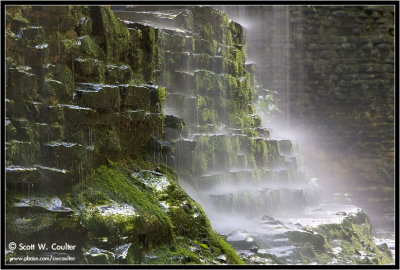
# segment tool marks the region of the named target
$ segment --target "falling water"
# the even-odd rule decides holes
[[[261,111],[259,107],[257,112],[263,117],[263,125],[272,129],[271,136],[275,138],[287,138],[300,145],[300,151],[306,159],[306,163],[322,178],[320,183],[323,187],[324,197],[331,201],[339,201],[343,203],[351,203],[351,194],[345,193],[349,186],[340,189],[336,183],[343,175],[334,172],[327,164],[327,160],[322,161],[315,158],[316,153],[324,149],[324,140],[327,136],[319,126],[312,126],[307,120],[307,115],[297,115],[291,119],[291,107],[306,106],[298,100],[304,99],[305,67],[305,59],[310,59],[310,49],[306,53],[305,46],[313,46],[304,42],[304,33],[306,25],[303,17],[298,15],[305,10],[314,12],[314,18],[318,18],[315,7],[307,6],[294,8],[289,6],[216,6],[216,8],[228,13],[231,19],[238,22],[245,27],[248,34],[248,60],[257,64],[257,79],[260,84],[259,88],[265,88],[274,92],[274,102],[279,104],[279,112],[274,112],[272,119]],[[382,213],[366,208],[370,216],[376,236],[385,231],[390,235],[393,230],[393,218],[384,216]],[[329,149],[330,153],[335,153],[336,149]],[[365,199],[357,202],[366,207],[362,203]],[[293,62],[290,57],[297,57]],[[351,36],[347,39],[355,38]],[[295,66],[290,65],[294,62]],[[307,29],[309,35],[310,29]]]
[[[304,67],[299,67],[296,73],[292,72],[291,52],[296,49],[304,59],[303,45],[293,43],[290,36],[295,35],[301,38],[304,30],[300,22],[296,28],[291,26],[290,7],[284,6],[254,7],[220,6],[218,8],[228,13],[232,19],[243,25],[247,32],[249,61],[244,66],[241,41],[227,41],[221,36],[216,39],[212,31],[210,41],[202,38],[196,40],[199,46],[194,46],[195,37],[204,37],[210,33],[196,33],[203,30],[182,24],[178,19],[183,13],[163,9],[159,12],[130,12],[132,21],[145,18],[141,23],[157,29],[157,36],[169,37],[176,42],[157,44],[161,61],[168,59],[157,68],[157,82],[167,90],[167,100],[159,115],[165,114],[164,123],[170,130],[167,138],[160,138],[160,134],[151,127],[148,135],[152,144],[146,145],[150,160],[173,164],[179,175],[179,184],[203,207],[215,230],[226,238],[241,256],[251,263],[272,264],[295,264],[304,263],[301,258],[293,256],[306,243],[316,246],[327,241],[315,228],[322,224],[339,224],[348,216],[358,212],[359,208],[347,202],[336,203],[325,199],[319,181],[302,161],[299,149],[305,146],[301,136],[308,137],[308,129],[295,129],[296,119],[291,110],[303,88]],[[92,166],[92,151],[100,136],[95,124],[79,123],[80,140],[52,142],[48,132],[48,141],[40,146],[52,154],[50,159],[42,162],[56,168],[35,165],[31,168],[7,167],[9,174],[14,170],[29,171],[31,179],[36,179],[35,173],[40,173],[40,181],[68,178],[68,168],[76,169],[81,191],[78,195],[83,202],[87,184],[86,180]],[[41,198],[23,199],[34,207],[42,203],[45,211],[71,213],[71,209],[61,206],[61,200],[53,194],[45,194],[39,183],[38,193]],[[106,116],[105,111],[112,111],[120,116],[120,107],[103,103],[108,95],[98,99],[89,108],[59,104],[64,109],[63,115],[68,118],[67,108],[90,114],[96,110],[101,117]],[[253,95],[252,88],[254,92],[253,100],[256,110],[251,106],[239,108],[240,117],[249,122],[236,124],[225,116],[238,116],[220,111],[227,108],[215,103],[231,101],[239,107],[243,104],[248,105],[246,98]],[[236,39],[242,40],[240,27],[226,22],[227,17],[216,15],[221,23],[212,26],[219,29],[218,35],[228,33]],[[68,153],[86,145],[86,154],[69,164]],[[20,190],[33,198],[33,183],[22,183]],[[75,92],[97,93],[101,91],[75,89],[75,80],[74,59],[72,59],[72,81]],[[239,103],[237,97],[233,98],[230,91],[246,92],[245,103]],[[338,263],[336,256],[337,246],[321,255],[331,255],[329,263]],[[117,206],[125,214],[135,215],[133,207]],[[58,60],[61,65],[61,35],[58,35]],[[225,91],[225,98],[214,97],[214,89]],[[145,234],[139,234],[139,242],[143,249],[147,240]],[[260,31],[267,31],[267,41],[260,39]],[[109,207],[94,207],[106,215]],[[175,64],[175,56],[184,59],[180,66]],[[207,86],[197,82],[203,79],[212,81]],[[263,100],[267,100],[268,107],[256,106]],[[253,77],[256,73],[259,85],[252,85]],[[117,97],[121,99],[120,84],[110,88],[118,87]],[[61,22],[57,15],[57,31],[60,31]],[[251,69],[251,62],[258,66],[257,72]],[[272,14],[261,20],[257,19],[265,13]],[[88,251],[98,255],[95,246]],[[308,263],[321,263],[312,257]],[[180,120],[186,122],[182,133]],[[160,190],[168,192],[166,186],[160,185]],[[30,147],[30,160],[35,158]],[[73,103],[86,102],[74,98]],[[202,42],[211,43],[212,46],[206,47]],[[89,187],[88,193],[93,195],[93,188]],[[233,82],[224,81],[229,75]],[[93,141],[93,127],[97,139]],[[215,11],[204,9],[215,16]],[[296,237],[303,239],[295,244]],[[258,115],[262,115],[262,125],[259,120]],[[187,13],[193,15],[195,8]],[[96,85],[89,82],[81,85]],[[211,51],[204,52],[202,46]],[[231,63],[220,63],[221,59]],[[145,117],[154,113],[146,112]],[[280,104],[278,111],[275,103]],[[264,47],[266,41],[269,48]],[[226,49],[225,55],[221,52]]]

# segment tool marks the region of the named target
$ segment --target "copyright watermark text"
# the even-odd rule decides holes
[[[30,243],[28,244],[24,243],[20,243],[10,242],[8,245],[9,250],[13,251],[15,250],[26,251],[41,250],[46,251],[50,250],[55,251],[75,251],[76,247],[76,245],[72,245],[68,243],[53,243],[49,244],[45,243]]]
[[[37,263],[44,262],[70,262],[75,261],[76,258],[73,256],[57,256],[53,255],[45,256],[31,256],[27,255],[25,256],[20,256],[10,257],[9,260],[10,263],[26,263],[39,262]]]

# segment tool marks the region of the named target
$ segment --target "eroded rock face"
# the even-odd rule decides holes
[[[7,167],[7,241],[42,238],[49,232],[59,241],[74,242],[75,263],[223,264],[252,263],[285,263],[278,253],[258,244],[244,247],[252,254],[262,254],[273,260],[263,260],[260,255],[253,260],[244,255],[240,258],[228,243],[211,228],[210,222],[201,207],[183,191],[182,186],[204,207],[216,226],[220,217],[227,224],[224,213],[254,220],[286,210],[294,212],[315,204],[318,199],[318,186],[302,168],[290,141],[272,139],[268,130],[261,127],[261,119],[255,112],[252,102],[256,84],[253,66],[246,66],[246,39],[244,29],[224,14],[210,7],[196,7],[143,11],[142,7],[130,7],[113,13],[109,7],[61,6],[52,8],[36,7],[10,7],[7,11],[6,163]],[[291,259],[307,263],[325,252],[326,241],[306,230],[288,227],[289,222],[267,217],[264,221],[288,231],[302,231],[301,234],[287,234],[266,244],[285,242],[296,248]],[[300,239],[305,239],[317,248],[318,254],[301,257],[301,248],[296,247]],[[249,230],[245,242],[253,242],[258,236]],[[233,245],[239,238],[232,234],[227,237]],[[7,254],[8,258],[24,252],[17,250]],[[55,250],[49,254],[62,255],[64,251]],[[232,233],[224,227],[217,232]],[[179,178],[171,167],[179,171]],[[198,198],[203,195],[207,203]]]
[[[141,23],[126,24],[117,19],[109,7],[58,6],[51,10],[43,6],[6,8],[7,22],[7,143],[7,241],[37,241],[42,238],[50,242],[66,242],[77,247],[70,253],[61,248],[44,254],[60,256],[69,255],[75,258],[71,263],[167,263],[176,248],[182,254],[168,263],[213,263],[221,255],[226,263],[241,263],[240,259],[229,245],[213,231],[203,211],[177,184],[176,176],[172,170],[160,164],[172,151],[173,140],[179,137],[184,124],[182,119],[167,117],[165,124],[169,130],[165,132],[162,105],[165,100],[166,90],[157,84],[160,61],[158,29]],[[8,250],[8,263],[14,255],[34,255],[39,254],[37,250]],[[165,255],[151,258],[145,254],[152,252]],[[185,15],[181,14],[178,19],[185,22]],[[195,252],[200,246],[204,249],[201,253]]]

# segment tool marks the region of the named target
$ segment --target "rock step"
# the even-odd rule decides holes
[[[194,69],[190,70],[181,70],[165,71],[165,74],[161,78],[160,84],[164,86],[168,91],[168,93],[180,93],[189,95],[193,94],[194,89],[198,95],[207,96],[212,96],[209,91],[214,91],[215,96],[218,93],[224,96],[229,95],[239,87],[242,87],[249,79],[245,77],[236,78],[228,73],[217,73],[213,71],[205,69]]]
[[[20,19],[18,23],[13,25],[15,26],[18,25],[22,27],[11,29],[10,29],[14,34],[13,38],[17,40],[22,44],[26,46],[33,46],[40,43],[40,41],[44,40],[44,38],[45,32],[43,27],[42,26],[32,25],[27,25],[27,22],[23,22],[22,18]],[[14,21],[16,20],[15,18]]]
[[[168,93],[179,93],[188,95],[192,95],[194,92],[196,84],[196,80],[195,73],[190,71],[174,71],[172,72],[168,71],[168,73],[167,77],[161,77],[160,85],[166,86],[165,87]]]
[[[100,80],[104,79],[106,83],[111,83],[113,84],[118,83],[122,84],[129,83],[132,78],[132,71],[131,67],[127,65],[123,65],[107,64],[106,62],[93,58],[78,57],[74,59],[74,80],[77,82],[100,82]]]
[[[172,31],[168,29],[164,29],[160,31],[159,41],[161,50],[161,54],[168,52],[187,52],[191,53],[195,52],[195,39],[191,32],[190,33],[184,32]],[[170,63],[172,58],[167,59],[169,55],[164,55],[167,61],[165,63]],[[182,68],[184,67],[179,67]]]
[[[191,52],[195,54],[207,55],[212,56],[223,56],[226,60],[230,59],[231,60],[236,59],[237,54],[243,49],[241,45],[232,46],[212,40],[203,38],[201,34],[186,31],[182,31],[175,29],[169,29],[165,28],[160,30],[160,41],[161,47],[164,51],[169,51],[178,53],[185,52]],[[241,65],[242,65],[241,69],[242,73],[245,69],[245,62],[236,62]],[[143,26],[136,24],[132,27],[143,27]]]
[[[36,167],[27,167],[12,165],[10,166],[6,166],[5,170],[6,176],[6,182],[7,184],[28,183],[36,183],[40,178],[40,174]]]
[[[216,193],[208,195],[209,204],[211,204],[215,210],[225,212],[223,213],[242,214],[253,217],[267,213],[272,214],[278,213],[282,211],[291,212],[296,212],[303,209],[307,206],[317,202],[319,191],[317,188],[310,187],[304,188],[263,188],[256,191],[243,189],[239,190],[228,191],[231,187],[225,187],[225,191],[221,191],[221,193]]]
[[[68,208],[62,205],[54,204],[45,201],[46,195],[37,195],[34,197],[26,197],[19,200],[15,200],[13,205],[7,215],[7,219],[15,225],[7,228],[7,237],[8,241],[17,241],[23,243],[23,239],[29,238],[35,241],[40,241],[40,239],[46,239],[50,233],[55,242],[60,243],[68,242],[74,245],[79,245],[86,236],[87,233],[73,212]],[[53,202],[57,201],[56,200],[57,197],[53,197]],[[77,247],[75,251],[79,251],[81,247]]]
[[[121,107],[133,110],[142,109],[142,110],[159,111],[160,109],[160,101],[161,89],[156,85],[152,85],[144,84],[140,85],[122,84],[111,85],[86,83],[79,83],[77,86],[75,99],[78,105],[83,107],[87,107],[95,109],[107,108],[116,109]]]
[[[235,66],[235,61],[230,60],[226,58],[221,55],[214,55],[194,53],[190,51],[183,52],[179,51],[172,51],[166,50],[164,53],[164,57],[166,62],[171,70],[179,70],[177,69],[192,70],[203,69],[212,71],[219,74],[223,73],[230,74],[234,76],[238,75]]]
[[[86,152],[85,147],[81,144],[75,142],[54,141],[41,144],[41,156],[40,158],[42,162],[48,166],[62,168],[67,169],[75,166],[79,166],[78,163],[85,158]]]
[[[38,93],[38,86],[36,81],[37,75],[33,73],[31,68],[27,66],[20,66],[8,69],[7,89],[6,93],[6,97],[13,100],[22,101],[27,97],[35,97]]]
[[[210,144],[215,145],[214,152],[218,151],[217,143],[224,141],[228,142],[229,141],[234,144],[238,147],[237,151],[246,155],[252,154],[254,157],[258,165],[264,164],[269,169],[277,169],[286,168],[285,159],[279,153],[278,141],[273,139],[269,139],[264,137],[249,137],[243,134],[237,134],[235,133],[231,134],[227,133],[223,134],[209,133],[203,134],[193,134],[193,139],[197,141],[205,137],[210,140]]]
[[[230,170],[216,173],[210,172],[207,173],[194,179],[196,185],[199,190],[203,192],[208,192],[215,189],[222,190],[227,187],[244,188],[251,188],[255,189],[262,188],[282,187],[292,185],[304,185],[308,183],[304,175],[296,174],[291,169],[271,170],[256,171],[251,169],[244,170],[235,168]]]
[[[222,173],[221,180],[224,173],[227,174],[231,171],[241,171],[262,166],[267,169],[260,175],[261,171],[254,172],[257,177],[255,178],[273,183],[277,182],[298,183],[306,182],[311,176],[308,171],[303,168],[296,155],[286,156],[280,155],[279,151],[278,140],[261,137],[250,137],[242,133],[242,130],[229,128],[220,126],[218,131],[191,134],[187,138],[189,142],[197,142],[195,150],[196,156],[191,150],[182,152],[176,145],[173,150],[173,155],[179,157],[179,164],[183,164],[186,168],[193,168],[193,164],[201,162],[202,164],[201,169],[194,171],[194,177],[200,177],[205,174],[213,174],[214,170]],[[183,136],[187,136],[187,130],[194,126],[184,126],[182,133]],[[215,130],[215,126],[210,128]],[[271,174],[274,171],[279,171],[275,173]],[[178,132],[175,131],[175,137]]]
[[[182,118],[171,115],[165,115],[164,123],[165,127],[164,132],[164,139],[169,141],[178,139],[178,138],[182,136],[182,130],[185,124],[184,120]]]
[[[9,128],[22,126],[16,124],[16,119],[28,117],[25,121],[31,121],[48,124],[56,122],[61,123],[65,121],[76,122],[73,117],[68,114],[86,116],[79,118],[79,122],[88,119],[92,120],[96,112],[92,109],[105,109],[122,110],[126,109],[135,110],[139,109],[156,112],[160,110],[160,100],[161,90],[158,86],[144,84],[140,85],[126,84],[117,84],[113,85],[86,83],[78,83],[75,91],[74,98],[76,104],[71,104],[45,105],[47,103],[15,100],[7,98],[6,102],[7,106],[7,115],[14,115]],[[47,80],[50,82],[59,83],[57,81]]]
[[[25,212],[27,211],[40,213],[41,212],[48,213],[52,213],[61,215],[72,214],[73,210],[70,208],[64,206],[62,201],[56,196],[51,197],[44,195],[39,196],[35,195],[31,196],[21,196],[19,195],[14,198],[14,202],[12,206],[16,211]]]
[[[118,11],[114,11],[115,16],[121,20],[125,21],[129,21],[136,22],[144,24],[150,24],[155,27],[164,28],[166,27],[171,28],[178,28],[187,29],[190,24],[190,18],[187,10],[175,10],[153,11],[155,12],[147,11],[134,11],[128,10]]]
[[[76,37],[63,39],[59,42],[55,39],[50,38],[46,39],[43,33],[36,36],[28,41],[22,37],[26,31],[32,32],[26,36],[31,36],[34,31],[44,32],[42,26],[37,29],[34,27],[29,28],[21,28],[16,32],[7,31],[8,50],[18,64],[29,65],[38,73],[43,73],[43,66],[53,63],[60,59],[64,62],[71,60],[66,58],[71,55],[78,56],[74,61],[79,70],[80,65],[79,61],[86,57],[93,58],[99,58],[99,60],[104,60],[105,56],[104,52],[96,43],[92,38],[87,35]],[[55,33],[59,33],[57,29],[46,29],[46,32]],[[104,63],[96,59],[97,64]],[[80,78],[78,71],[75,78]],[[89,66],[87,62],[85,66]],[[92,67],[94,66],[92,62]],[[86,71],[86,69],[81,70]]]
[[[29,141],[25,141],[11,140],[12,141],[7,141],[5,145],[6,159],[8,163],[16,165],[23,165],[23,166],[34,163],[35,157],[35,156],[39,149],[39,145],[37,143]]]
[[[36,165],[30,166],[20,166],[12,165],[6,167],[6,178],[7,188],[21,194],[53,194],[62,188],[71,185],[73,178],[71,174],[68,170],[56,168],[53,168],[35,164]]]
[[[126,24],[128,28],[142,30],[146,27],[153,27],[159,30],[160,35],[159,37],[161,44],[161,48],[165,51],[172,51],[181,52],[187,50],[198,53],[202,53],[210,55],[219,55],[230,56],[229,59],[235,59],[236,51],[242,49],[239,45],[235,47],[227,46],[224,41],[220,40],[218,43],[215,39],[211,39],[203,33],[193,33],[191,31],[181,27],[180,28],[168,26],[173,21],[169,20],[166,25],[165,25],[152,21],[146,21],[148,22],[122,19],[122,21]],[[129,17],[125,11],[117,11],[121,16],[127,18]],[[141,15],[150,17],[153,15]]]
[[[191,95],[179,93],[168,93],[166,97],[166,101],[163,105],[163,110],[166,114],[170,114],[184,119],[186,123],[191,123],[195,121],[195,113],[197,98],[195,95]]]
[[[133,147],[139,147],[147,143],[148,137],[141,136],[143,132],[149,132],[153,130],[153,136],[160,137],[164,116],[158,112],[151,112],[144,110],[126,110],[119,112],[109,109],[99,108],[95,109],[68,104],[59,104],[55,106],[49,106],[41,104],[36,104],[37,115],[32,122],[23,118],[7,119],[6,126],[10,140],[6,142],[6,157],[9,164],[20,165],[28,165],[35,164],[39,158],[46,167],[57,167],[55,162],[59,159],[55,157],[65,158],[59,163],[66,165],[60,169],[68,169],[72,160],[85,161],[90,153],[99,156],[119,150],[121,143],[127,143]],[[72,147],[73,151],[68,153],[57,153],[71,141],[78,146]],[[127,129],[132,131],[127,137]],[[128,102],[128,99],[123,99],[123,102]],[[48,143],[54,143],[60,145],[52,145]],[[119,131],[123,129],[125,133]]]

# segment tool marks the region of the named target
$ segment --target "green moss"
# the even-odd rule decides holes
[[[142,61],[143,69],[143,74],[145,82],[154,82],[154,71],[158,68],[159,62],[159,52],[157,42],[159,34],[159,30],[149,26],[147,26],[142,29],[142,38],[141,47],[143,51],[143,63]]]
[[[336,256],[339,261],[350,261],[355,264],[389,264],[393,263],[393,258],[391,258],[390,254],[383,252],[374,244],[370,225],[367,217],[364,212],[359,212],[354,215],[351,215],[345,218],[341,224],[331,224],[321,225],[316,228],[317,232],[326,237],[327,242],[333,246],[337,246],[341,248],[340,253]],[[361,252],[367,254],[368,256],[356,256]],[[371,261],[368,257],[374,258]]]
[[[214,154],[215,149],[208,137],[199,137],[197,140],[197,145],[194,154],[193,171],[195,175],[200,175],[205,173],[209,168],[213,168],[215,165],[215,152]]]
[[[74,187],[67,197],[70,205],[84,211],[79,211],[84,227],[89,230],[89,241],[95,241],[99,237],[107,236],[108,242],[117,244],[121,241],[121,237],[127,236],[130,242],[136,245],[141,244],[136,236],[146,234],[146,243],[143,247],[144,257],[134,259],[135,263],[174,264],[178,263],[191,264],[213,263],[218,255],[225,254],[229,263],[241,263],[240,259],[231,246],[212,231],[210,223],[200,206],[196,203],[178,186],[176,172],[166,166],[148,162],[141,159],[128,161],[125,166],[112,165],[111,167],[101,166],[93,170],[84,182]],[[99,206],[113,203],[133,205],[136,215],[130,216],[116,214],[104,215],[95,210]],[[167,184],[163,189],[158,189],[157,185],[162,183]],[[136,169],[136,173],[131,172]],[[163,205],[168,205],[166,209]]]
[[[192,41],[187,41],[184,35],[165,33],[167,32],[162,31],[160,34],[161,44],[165,50],[172,51],[180,52],[184,52],[185,50],[186,42],[190,42]]]
[[[117,62],[124,59],[128,53],[129,45],[130,34],[126,26],[120,21],[116,18],[113,12],[109,6],[102,6],[98,7],[92,7],[92,18],[95,17],[95,23],[93,26],[93,30],[94,34],[104,35],[104,44],[106,56],[108,60]]]
[[[53,98],[53,100],[66,101],[71,99],[72,97],[72,93],[71,88],[68,89],[64,84],[59,81],[50,79],[45,81],[43,94],[49,97]]]
[[[105,56],[104,52],[96,42],[94,39],[89,36],[84,36],[79,38],[80,42],[80,46],[79,49],[83,52],[85,56],[87,56],[102,60],[106,57]]]
[[[74,78],[79,82],[88,82],[88,81],[96,83],[104,83],[105,81],[106,66],[105,66],[104,62],[100,61],[96,59],[84,58],[76,58],[74,61]]]
[[[244,44],[245,42],[245,34],[243,29],[241,25],[236,22],[232,21],[230,23],[230,30],[232,35],[232,39],[234,44]]]
[[[313,246],[313,250],[315,250],[319,252],[321,252],[325,251],[325,245],[324,238],[322,235],[310,233],[308,232],[294,231],[290,231],[286,233],[286,234],[290,240],[296,243],[302,243],[300,244],[309,243]]]
[[[203,39],[210,40],[211,42],[214,38],[213,30],[213,26],[209,23],[206,23],[201,25],[201,29],[202,31],[200,33]]]
[[[144,233],[151,228],[159,233],[149,236],[155,243],[168,241],[172,236],[172,225],[170,220],[163,212],[158,203],[152,194],[135,185],[131,176],[122,170],[116,167],[110,168],[103,166],[93,170],[89,176],[84,186],[84,191],[79,190],[83,187],[77,187],[74,192],[71,199],[71,204],[77,207],[83,204],[90,209],[92,205],[98,205],[105,200],[103,196],[100,202],[98,196],[91,196],[91,194],[102,193],[107,199],[122,203],[126,203],[132,205],[140,214],[140,219],[134,217],[133,219],[129,218],[125,220],[123,216],[117,217],[113,220],[109,220],[101,217],[95,214],[90,217],[88,226],[94,230],[93,226],[98,228],[99,232],[106,229],[112,236],[115,226],[119,226],[117,232],[122,233],[130,233],[134,228],[139,229]],[[146,226],[143,228],[138,228],[138,226]],[[134,224],[130,223],[135,220]]]
[[[161,105],[162,104],[165,102],[167,93],[165,89],[165,88],[162,87],[158,87],[158,99]]]
[[[106,83],[110,84],[114,84],[118,83],[122,84],[130,82],[132,77],[132,71],[130,67],[126,65],[116,65],[108,64],[106,67]]]
[[[83,7],[81,8],[85,8],[85,9],[80,12],[78,10],[77,14],[81,15],[81,12],[85,13],[87,14],[82,14],[85,16],[81,16],[79,20],[79,22],[76,27],[76,31],[79,35],[80,36],[91,35],[92,31],[92,27],[93,23],[91,19],[90,18],[90,11],[88,7]],[[75,10],[76,9],[73,9],[73,13]]]
[[[105,157],[106,158],[115,158],[119,157],[122,152],[122,148],[118,131],[113,129],[99,130],[95,129],[93,133],[95,139],[97,140],[94,142],[95,146],[95,153],[96,153]]]
[[[126,59],[129,64],[131,67],[133,73],[132,76],[132,80],[137,84],[143,83],[144,82],[143,73],[143,64],[145,60],[144,57],[144,50],[143,52],[141,43],[143,38],[142,32],[140,29],[134,28],[130,28],[129,31],[130,35],[130,39],[129,41],[130,45],[131,45]]]

